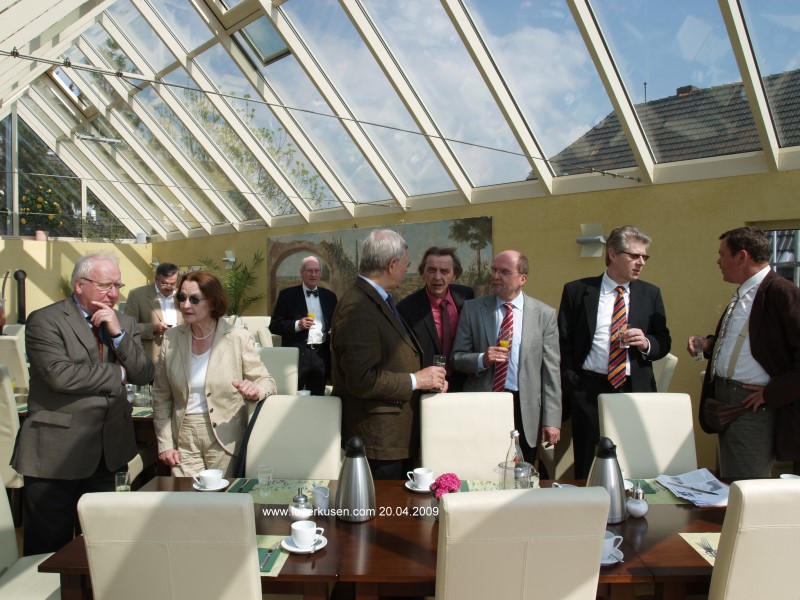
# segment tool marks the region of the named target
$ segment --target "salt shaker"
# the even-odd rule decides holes
[[[644,491],[638,482],[633,489],[631,498],[627,500],[626,508],[629,514],[633,517],[640,518],[647,514],[649,506],[644,496]]]
[[[290,517],[294,520],[306,520],[311,518],[313,514],[313,510],[308,502],[308,497],[302,492],[302,488],[298,488],[298,494],[293,497],[293,501],[289,506]]]

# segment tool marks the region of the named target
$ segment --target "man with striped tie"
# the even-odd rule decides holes
[[[514,397],[514,426],[521,432],[520,444],[525,460],[533,464],[539,443],[556,445],[560,439],[561,409],[558,339],[555,309],[523,293],[522,288],[528,277],[529,266],[527,258],[518,251],[510,250],[499,253],[494,259],[491,268],[492,295],[466,301],[462,310],[453,346],[452,363],[455,370],[468,374],[462,391],[510,391]]]
[[[598,396],[603,393],[624,392],[656,392],[651,362],[670,353],[671,338],[667,327],[665,309],[659,288],[638,279],[649,257],[647,253],[651,238],[636,227],[624,226],[612,230],[606,243],[606,271],[602,276],[579,279],[566,284],[563,291],[558,320],[561,360],[561,380],[566,410],[571,410],[575,474],[575,478],[584,479],[588,477],[599,435]]]

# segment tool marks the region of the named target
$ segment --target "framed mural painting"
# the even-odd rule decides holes
[[[314,255],[320,262],[322,269],[321,285],[333,291],[339,296],[352,285],[358,274],[358,265],[363,242],[374,228],[355,228],[347,230],[290,236],[270,237],[267,243],[267,261],[269,288],[269,307],[273,307],[281,289],[301,284],[300,271],[303,258]],[[399,232],[408,241],[411,264],[400,288],[393,293],[396,302],[424,285],[418,270],[419,261],[430,246],[455,247],[464,271],[456,283],[473,286],[476,296],[488,294],[492,255],[492,221],[489,216],[464,219],[409,224],[399,227],[386,227]]]

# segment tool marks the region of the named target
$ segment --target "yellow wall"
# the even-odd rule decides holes
[[[358,219],[358,227],[397,226],[403,218],[408,223],[489,215],[493,218],[494,251],[516,248],[528,255],[532,271],[525,291],[557,308],[564,282],[603,272],[603,258],[579,258],[580,223],[601,223],[606,234],[614,225],[635,224],[652,236],[651,258],[642,277],[662,289],[673,340],[673,353],[680,358],[670,391],[690,393],[696,405],[700,384],[699,372],[705,365],[692,361],[684,349],[689,335],[710,333],[734,288],[722,282],[716,261],[719,233],[748,223],[773,228],[800,228],[800,206],[795,195],[800,186],[800,171],[796,171],[646,187],[632,183],[629,189],[541,198],[458,208],[408,212],[404,215]],[[115,245],[114,250],[123,258],[123,280],[132,287],[152,280],[151,258],[184,266],[197,265],[200,259],[208,256],[219,262],[225,251],[231,249],[239,260],[248,260],[256,249],[266,250],[267,231],[235,234],[145,245]],[[68,275],[75,255],[107,245],[10,240],[0,244],[0,258],[7,269],[25,268],[29,273],[28,311],[43,303],[44,296],[57,294],[58,275]],[[350,220],[280,229],[274,235],[287,235],[348,229],[354,224]],[[696,438],[701,465],[714,467],[714,437],[699,433]],[[270,308],[264,300],[248,309],[249,314],[269,314]],[[262,291],[267,291],[266,268],[258,283]]]

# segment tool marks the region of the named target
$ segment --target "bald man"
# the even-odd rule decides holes
[[[272,313],[269,329],[272,333],[281,336],[281,346],[286,347],[297,347],[299,351],[299,372],[298,389],[310,390],[312,395],[323,395],[326,382],[331,374],[331,360],[328,334],[337,302],[337,296],[331,291],[318,286],[322,273],[320,262],[316,257],[310,256],[303,259],[300,272],[302,284],[284,289],[280,292]]]

